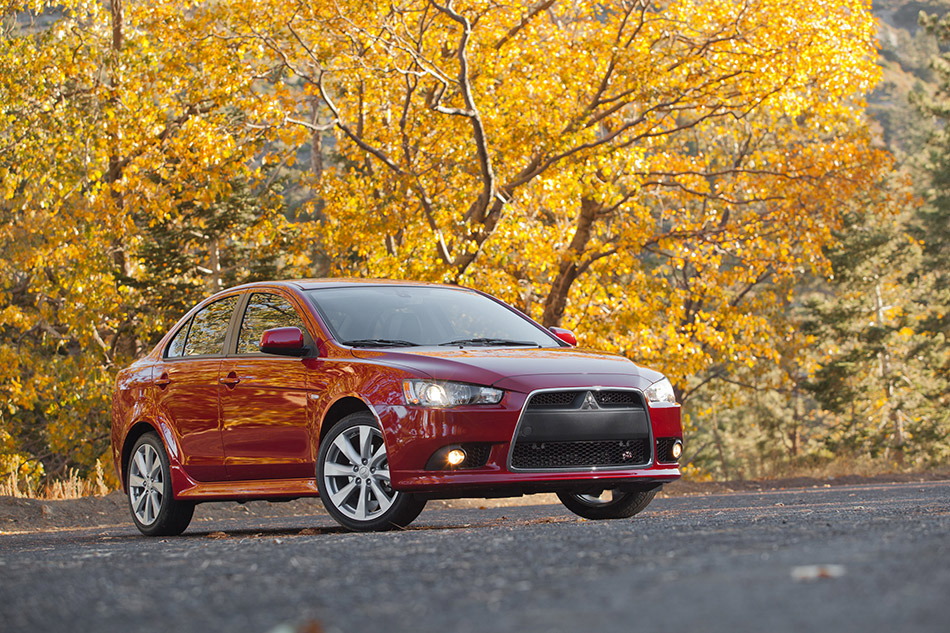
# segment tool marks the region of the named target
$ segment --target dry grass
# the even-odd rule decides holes
[[[66,499],[73,499],[91,496],[104,496],[112,490],[107,481],[101,462],[97,460],[95,473],[87,478],[81,477],[76,469],[70,469],[67,473],[67,477],[43,483],[36,482],[28,475],[21,480],[16,469],[12,469],[5,481],[0,482],[0,496],[8,496],[24,498],[53,500]]]
[[[815,460],[807,460],[779,465],[775,468],[773,477],[792,477],[807,476],[819,478],[834,478],[846,476],[855,476],[870,477],[911,472],[925,472],[933,469],[927,468],[925,464],[908,459],[900,459],[890,453],[874,459],[868,456],[838,456],[829,459]]]
[[[763,480],[804,478],[831,479],[850,476],[869,477],[929,472],[939,470],[909,459],[901,460],[892,455],[887,455],[875,458],[858,455],[840,455],[830,458],[807,457],[793,460],[754,464],[745,464],[744,467],[734,466],[729,471],[729,480]],[[714,472],[711,476],[700,470],[700,476],[684,476],[684,479],[695,481],[723,481],[727,479]]]

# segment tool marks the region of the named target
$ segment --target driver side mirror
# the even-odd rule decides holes
[[[298,327],[281,327],[265,330],[262,335],[259,347],[261,352],[269,354],[300,357],[305,355],[307,351],[304,342],[303,332]]]
[[[570,330],[563,328],[551,326],[549,329],[556,337],[573,347],[577,347],[577,339],[574,333]]]

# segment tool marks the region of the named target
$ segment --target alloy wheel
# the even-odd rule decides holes
[[[390,487],[390,476],[386,449],[381,432],[372,426],[361,424],[346,429],[334,438],[327,453],[323,471],[323,478],[330,502],[345,516],[360,522],[371,521],[388,511],[397,499],[398,493]]]
[[[164,499],[164,491],[165,475],[161,460],[155,448],[148,444],[142,444],[138,448],[132,458],[129,471],[128,489],[132,510],[138,521],[147,526],[153,524],[157,519],[161,510]]]

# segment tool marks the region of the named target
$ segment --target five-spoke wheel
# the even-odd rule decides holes
[[[388,458],[384,438],[374,417],[368,412],[359,412],[347,416],[332,428],[321,443],[317,467],[317,481],[320,494],[329,513],[339,522],[350,529],[362,531],[382,530],[405,526],[417,517],[426,502],[391,488]]]
[[[590,519],[608,519],[627,518],[635,515],[647,507],[656,494],[656,490],[640,491],[624,491],[617,489],[611,489],[582,494],[578,493],[559,492],[558,496],[563,505],[577,515]]]
[[[138,439],[134,446],[128,463],[126,482],[129,504],[133,520],[140,531],[144,534],[152,536],[181,534],[187,527],[193,515],[194,503],[175,501],[172,490],[169,463],[164,447],[156,434],[147,433]]]

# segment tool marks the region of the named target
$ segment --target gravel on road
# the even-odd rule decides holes
[[[947,631],[945,605],[950,587],[950,481],[829,486],[658,498],[645,512],[627,521],[583,521],[557,505],[455,507],[434,505],[407,531],[373,534],[345,533],[321,512],[302,516],[213,518],[194,524],[182,537],[162,539],[141,538],[131,526],[30,532],[0,536],[0,628],[6,633],[33,631],[209,632],[311,633],[341,631],[482,632],[619,631],[690,628],[700,631]]]

